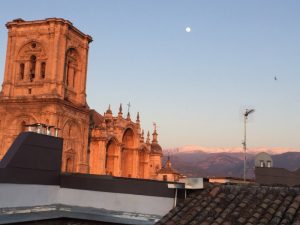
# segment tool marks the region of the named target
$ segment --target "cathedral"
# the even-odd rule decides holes
[[[6,24],[8,31],[8,38],[4,76],[0,98],[0,161],[19,133],[30,130],[32,126],[46,128],[45,134],[52,135],[55,128],[55,134],[64,139],[62,159],[62,172],[84,173],[146,179],[160,179],[159,172],[162,168],[162,148],[158,143],[156,125],[151,138],[149,132],[145,136],[141,126],[139,114],[132,120],[130,113],[124,116],[121,104],[117,115],[113,115],[110,105],[103,115],[89,108],[86,99],[86,87],[89,43],[93,40],[90,36],[83,33],[75,27],[70,21],[58,18],[49,18],[44,20],[26,21],[22,19],[16,19]]]

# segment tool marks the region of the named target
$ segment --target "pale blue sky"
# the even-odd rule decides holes
[[[22,1],[10,0],[0,2],[0,80],[3,78],[7,32],[5,23],[16,18],[27,20],[43,19],[50,17],[61,17],[69,20],[83,32],[91,35],[94,40],[90,46],[87,89],[89,106],[103,113],[110,103],[115,114],[121,101],[124,106],[130,101],[132,118],[140,111],[142,123],[145,130],[152,129],[152,121],[158,122],[159,142],[164,148],[191,145],[218,147],[240,146],[243,138],[243,125],[242,112],[245,107],[253,107],[257,110],[251,117],[248,128],[248,146],[253,147],[285,147],[300,148],[300,1],[253,0],[245,1],[203,1],[199,0],[189,1],[154,1],[122,0],[118,1],[32,0]],[[190,26],[192,30],[189,34],[185,31],[186,26]],[[274,76],[279,77],[276,82]]]

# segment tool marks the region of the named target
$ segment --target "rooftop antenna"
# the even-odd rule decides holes
[[[242,144],[243,144],[244,152],[244,167],[243,178],[245,184],[246,178],[246,153],[247,149],[246,138],[246,127],[248,116],[249,114],[254,113],[255,110],[253,109],[246,109],[243,115],[244,115],[244,140]]]

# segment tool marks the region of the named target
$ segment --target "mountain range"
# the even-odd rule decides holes
[[[194,147],[187,147],[185,148],[168,149],[164,150],[164,163],[166,160],[168,155],[170,156],[173,168],[179,172],[189,177],[242,177],[243,175],[244,155],[241,148],[233,148],[229,149],[225,148],[218,148],[214,150],[213,148],[201,148],[197,149]],[[295,149],[279,148],[258,148],[254,149],[247,149],[247,178],[254,178],[254,160],[257,153],[264,151],[270,154],[273,160],[273,166],[287,169],[293,171],[300,168],[300,152],[296,152]]]
[[[230,153],[240,153],[244,151],[242,147],[208,147],[192,145],[188,145],[190,146],[186,146],[178,148],[174,148],[164,149],[165,153],[170,153],[191,152],[196,152],[215,153],[224,153],[222,152]],[[275,154],[279,154],[287,152],[300,152],[300,149],[293,148],[279,147],[257,147],[255,148],[247,148],[247,152],[253,154],[257,154],[261,152],[265,152],[272,155]]]

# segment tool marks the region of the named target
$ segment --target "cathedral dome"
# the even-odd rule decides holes
[[[162,154],[162,150],[161,146],[157,143],[152,143],[151,146],[151,152],[155,153],[159,153]]]

